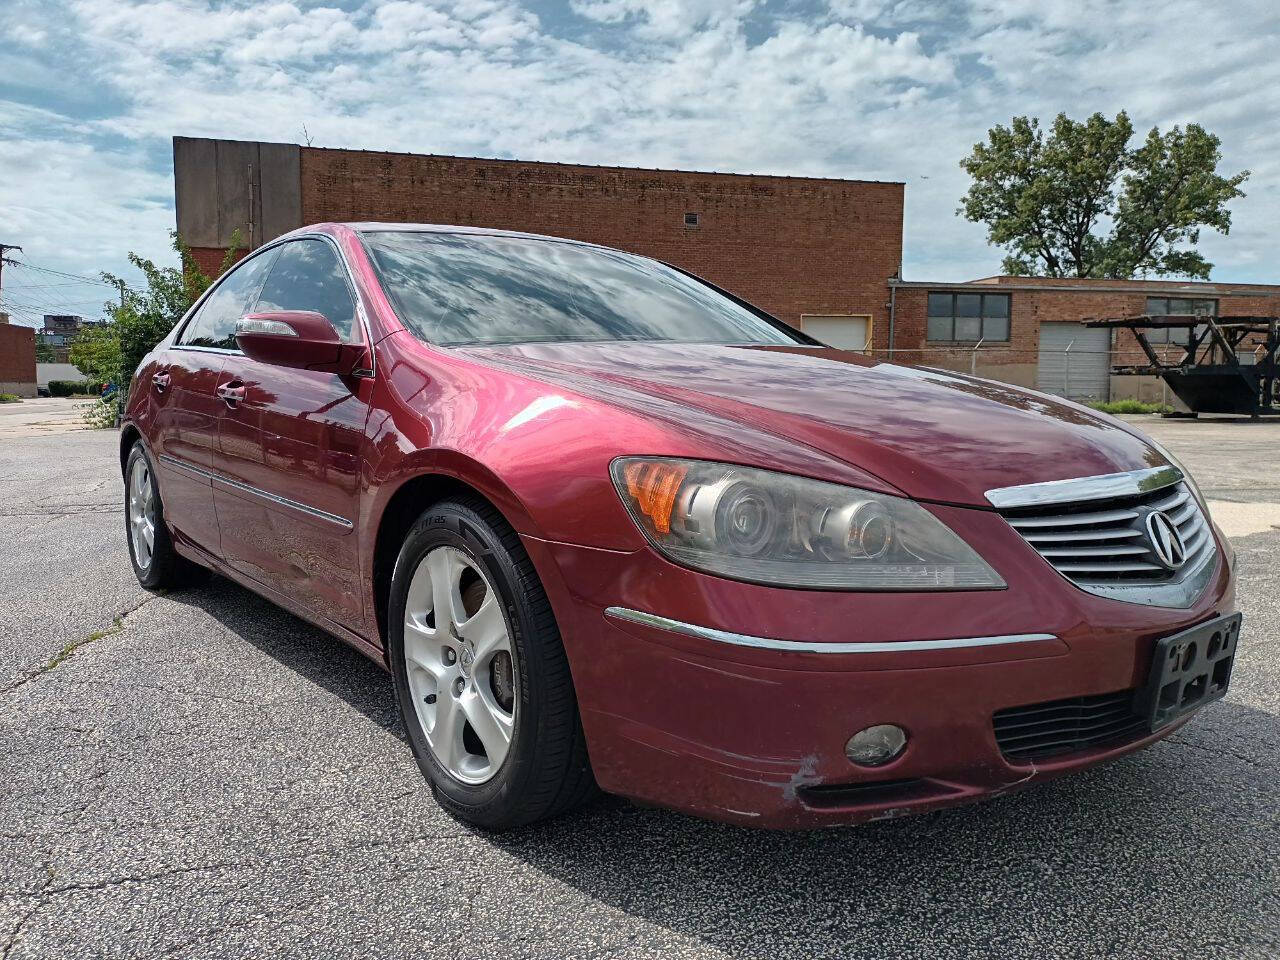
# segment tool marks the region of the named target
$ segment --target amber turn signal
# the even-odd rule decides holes
[[[639,511],[652,521],[657,532],[665,534],[670,533],[670,524],[677,493],[688,471],[687,467],[680,463],[665,461],[632,461],[624,464],[623,473],[627,491]]]

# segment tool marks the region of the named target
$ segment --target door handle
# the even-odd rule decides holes
[[[151,379],[153,386],[158,393],[162,393],[170,387],[171,378],[169,373],[165,372],[161,372],[153,375]]]
[[[228,407],[234,409],[238,403],[244,400],[246,392],[245,384],[237,378],[218,387],[216,393],[226,403]]]

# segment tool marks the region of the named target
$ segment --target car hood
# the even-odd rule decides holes
[[[687,425],[696,425],[700,411],[712,415],[721,426],[726,419],[820,451],[870,473],[915,499],[986,506],[985,491],[999,487],[1117,472],[1164,464],[1164,458],[1137,434],[1112,419],[1082,406],[1009,385],[940,370],[873,361],[859,354],[827,348],[614,342],[474,347],[466,351],[483,362],[513,369],[616,405],[631,406],[651,416],[658,407]]]

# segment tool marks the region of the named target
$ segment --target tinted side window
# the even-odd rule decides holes
[[[343,339],[349,341],[357,340],[355,306],[345,279],[345,273],[336,253],[326,241],[306,239],[284,245],[261,291],[255,311],[285,310],[316,311],[327,317]]]
[[[249,311],[276,254],[272,251],[252,258],[233,268],[217,285],[180,336],[178,343],[184,345],[238,349],[234,338],[236,322]]]

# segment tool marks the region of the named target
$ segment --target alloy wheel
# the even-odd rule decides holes
[[[483,784],[497,773],[508,753],[515,725],[515,697],[517,670],[515,653],[500,597],[481,570],[465,553],[455,547],[441,546],[429,551],[420,561],[407,591],[404,621],[404,653],[409,687],[419,724],[436,761],[454,778],[471,785]]]
[[[128,487],[128,504],[129,533],[135,561],[140,570],[145,571],[150,567],[154,549],[156,519],[155,515],[156,495],[150,468],[144,457],[139,457],[134,462],[129,474]]]

